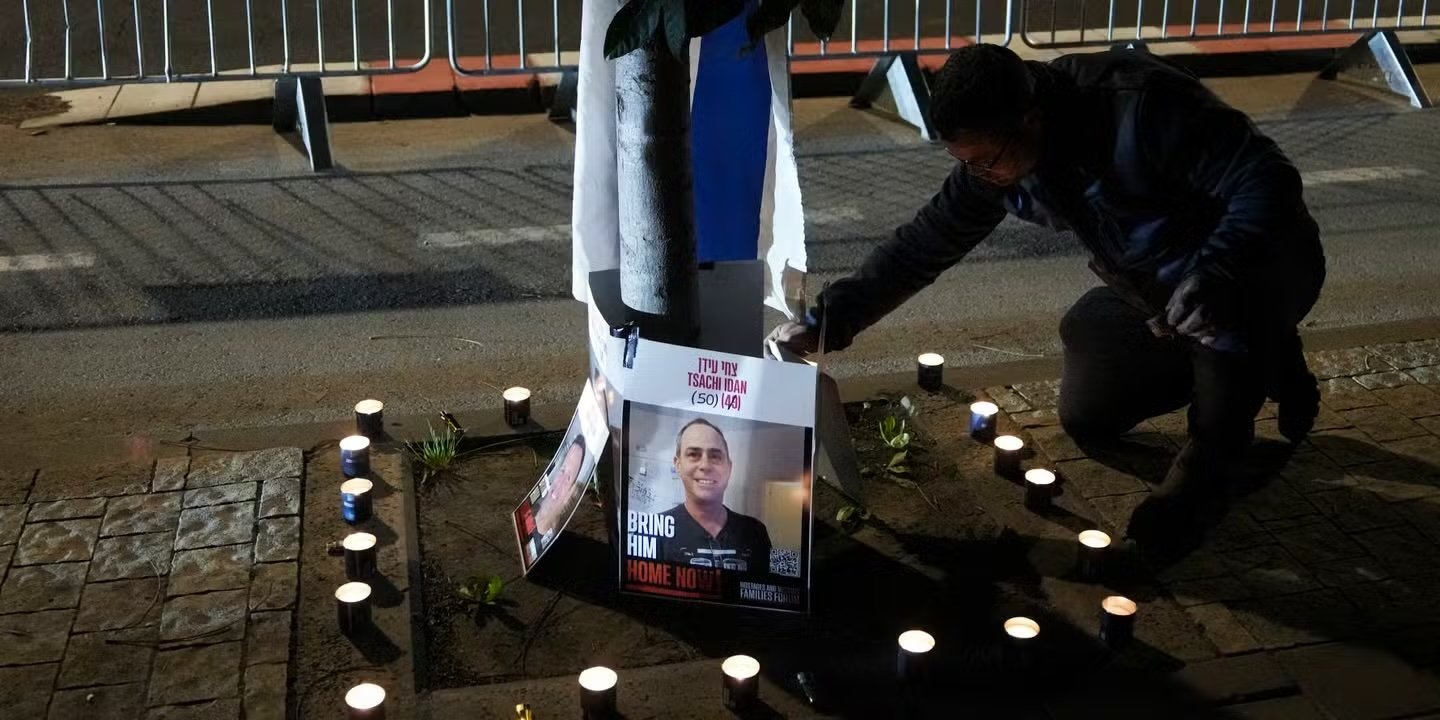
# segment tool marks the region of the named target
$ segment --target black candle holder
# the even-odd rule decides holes
[[[1099,638],[1114,650],[1126,645],[1133,639],[1135,622],[1138,606],[1134,601],[1122,596],[1108,596],[1102,602],[1099,630]]]
[[[616,688],[618,677],[615,671],[603,666],[595,666],[580,672],[579,683],[581,687],[581,707],[583,720],[611,720],[615,717],[617,709]]]
[[[935,353],[925,353],[917,357],[917,382],[921,388],[931,392],[939,391],[943,386],[944,357]]]
[[[1006,634],[1005,643],[1006,655],[1014,665],[1023,668],[1033,665],[1033,648],[1039,640],[1040,630],[1039,623],[1029,617],[1018,616],[1007,619],[1003,626]]]
[[[739,712],[747,711],[754,706],[758,698],[758,692],[760,663],[753,657],[742,655],[728,657],[722,664],[722,703],[728,709]]]
[[[1052,471],[1041,468],[1035,468],[1025,472],[1024,476],[1025,480],[1024,507],[1033,511],[1043,511],[1051,508],[1056,477]]]
[[[1106,560],[1112,540],[1109,535],[1099,530],[1088,530],[1080,532],[1077,538],[1078,542],[1077,549],[1076,574],[1083,582],[1098,582],[1104,578],[1106,567]]]
[[[364,683],[353,687],[346,693],[345,698],[348,720],[384,720],[386,691],[381,687],[372,683]]]
[[[342,542],[344,553],[344,565],[347,578],[351,580],[364,580],[370,578],[375,572],[377,565],[376,536],[369,533],[353,533],[346,536]]]
[[[373,399],[366,399],[356,404],[355,408],[356,434],[366,437],[373,441],[377,441],[383,437],[383,402]]]
[[[995,448],[994,471],[997,475],[1012,480],[1018,480],[1022,477],[1024,442],[1019,437],[1008,435],[1003,435],[996,438],[993,442]]]
[[[367,630],[372,626],[371,589],[368,584],[361,582],[351,582],[340,586],[335,592],[337,607],[337,621],[343,635],[352,636]]]
[[[911,630],[900,634],[897,640],[897,661],[896,666],[897,678],[902,685],[908,688],[923,683],[927,673],[930,655],[936,643],[934,637],[925,631]]]
[[[529,423],[530,413],[531,391],[522,387],[511,387],[503,392],[504,406],[504,414],[506,423],[514,428]]]

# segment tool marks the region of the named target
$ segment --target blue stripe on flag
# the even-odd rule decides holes
[[[756,3],[752,1],[740,16],[702,38],[692,104],[692,148],[697,249],[699,261],[756,260],[767,150],[771,91],[767,59],[763,42],[750,53],[742,52],[749,39],[744,20]]]

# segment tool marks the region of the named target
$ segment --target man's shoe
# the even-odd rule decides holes
[[[1318,388],[1318,382],[1314,376],[1306,372],[1303,377],[1282,396],[1275,399],[1279,402],[1278,413],[1278,430],[1293,444],[1298,444],[1305,438],[1313,427],[1320,408],[1320,394]]]

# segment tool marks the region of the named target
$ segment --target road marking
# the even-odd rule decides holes
[[[12,272],[37,271],[87,268],[95,265],[96,258],[93,254],[85,253],[67,253],[63,254],[38,254],[7,256],[0,256],[0,272]]]
[[[422,235],[420,246],[439,249],[454,249],[475,246],[486,246],[495,247],[522,243],[567,242],[571,240],[572,225],[527,226],[506,228],[485,228],[469,230],[426,233]],[[806,217],[807,223],[815,225],[836,225],[863,221],[863,214],[854,205],[828,208],[822,208],[808,212]]]
[[[1319,185],[1401,179],[1427,175],[1426,171],[1420,168],[1383,166],[1379,167],[1336,169],[1302,173],[1302,184],[1307,187]]]

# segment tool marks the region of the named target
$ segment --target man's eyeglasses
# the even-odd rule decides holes
[[[951,151],[947,150],[956,161],[964,172],[973,176],[981,176],[989,174],[1004,156],[1015,139],[1016,133],[1012,132],[1007,134],[999,150],[988,162],[981,164],[971,162],[957,156]]]

